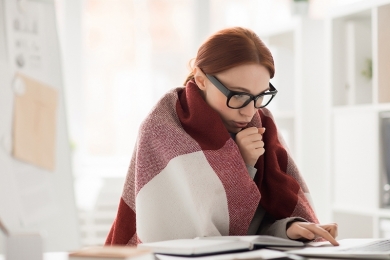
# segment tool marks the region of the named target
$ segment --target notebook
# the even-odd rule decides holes
[[[192,239],[177,239],[173,240],[168,240],[164,241],[154,242],[139,244],[137,247],[141,249],[148,249],[156,253],[160,254],[181,255],[185,256],[196,255],[203,255],[221,253],[250,250],[251,244],[246,241],[220,240],[214,240]]]
[[[390,259],[390,239],[344,239],[338,241],[340,245],[338,246],[332,246],[329,242],[309,243],[307,247],[300,249],[295,250],[291,250],[287,253],[295,254],[308,257],[322,257],[363,259]]]
[[[155,253],[164,254],[189,256],[190,255],[201,255],[225,253],[229,252],[246,251],[256,248],[262,248],[270,246],[287,246],[302,247],[305,245],[301,242],[269,236],[220,236],[216,237],[205,237],[193,239],[179,239],[139,244],[138,248],[151,250]]]

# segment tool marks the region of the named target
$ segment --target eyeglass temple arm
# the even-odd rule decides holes
[[[225,96],[228,96],[230,93],[230,91],[225,87],[223,85],[217,78],[210,75],[209,74],[205,74],[208,79],[222,92]]]
[[[205,74],[208,79],[226,96],[228,97],[231,92],[231,91],[226,88],[217,78],[208,74]],[[275,93],[275,94],[279,91],[271,84],[273,83],[269,82],[269,85],[271,89],[271,91]]]
[[[271,82],[269,82],[269,85],[273,92],[275,92],[275,94],[279,91],[273,86]]]

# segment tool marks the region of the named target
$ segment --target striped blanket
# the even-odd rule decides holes
[[[265,151],[256,164],[257,173],[253,181],[250,177],[237,145],[227,131],[219,115],[205,103],[195,83],[190,81],[185,88],[177,88],[166,94],[152,110],[141,126],[139,134],[126,179],[117,215],[106,241],[106,245],[120,244],[135,245],[139,243],[181,238],[193,238],[199,236],[246,235],[250,223],[259,204],[270,214],[277,219],[298,216],[312,222],[318,223],[317,219],[308,199],[309,193],[307,188],[277,131],[272,115],[266,108],[260,109],[248,126],[264,127],[267,129],[263,136]]]

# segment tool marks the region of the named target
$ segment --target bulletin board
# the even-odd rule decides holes
[[[60,251],[76,249],[80,246],[79,226],[74,196],[70,144],[67,131],[63,90],[63,83],[58,35],[56,27],[55,7],[53,0],[0,0],[0,220],[12,232],[28,231],[39,232],[43,235],[45,251]]]

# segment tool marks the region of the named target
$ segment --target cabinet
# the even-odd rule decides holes
[[[260,32],[259,36],[271,50],[274,58],[276,74],[274,78],[270,80],[279,92],[269,106],[274,116],[279,129],[285,140],[295,161],[309,188],[317,214],[321,222],[329,222],[331,218],[330,192],[329,167],[327,160],[327,152],[325,148],[329,142],[329,124],[327,100],[328,92],[325,82],[326,77],[325,54],[325,22],[304,17],[296,17],[284,26],[274,27],[268,32]]]
[[[383,202],[386,191],[384,190],[386,182],[384,150],[385,150],[382,125],[383,117],[387,117],[386,112],[390,111],[390,1],[381,1],[365,0],[332,10],[326,20],[327,58],[327,88],[329,92],[328,114],[330,119],[329,146],[329,174],[331,181],[332,219],[339,224],[339,237],[384,237],[390,232],[385,230],[390,220],[390,211]]]

